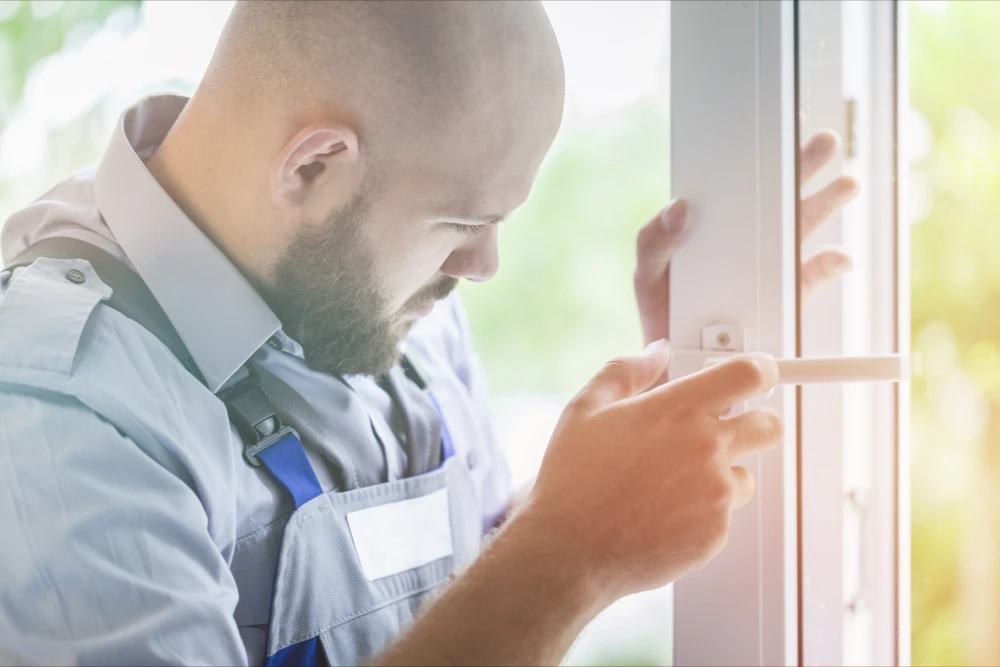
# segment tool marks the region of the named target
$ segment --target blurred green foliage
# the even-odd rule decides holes
[[[139,5],[141,0],[84,0],[33,2],[25,0],[0,0],[0,123],[20,96],[31,67],[40,60],[59,51],[75,31],[85,31],[88,26],[97,27],[121,5]]]
[[[500,230],[500,269],[495,279],[483,284],[464,283],[461,287],[477,349],[485,366],[493,397],[535,395],[571,396],[610,358],[642,348],[642,336],[632,286],[638,229],[669,201],[669,114],[665,103],[653,97],[632,107],[584,123],[565,126],[542,168],[529,201]],[[572,655],[573,664],[601,666],[670,664],[670,653],[664,655],[662,635],[672,633],[669,612],[635,621],[640,631],[624,640],[600,627],[592,644]]]
[[[495,279],[485,284],[467,284],[462,288],[477,346],[485,364],[492,389],[498,393],[573,394],[610,357],[641,349],[642,337],[632,290],[632,274],[635,267],[635,237],[638,229],[667,203],[669,196],[669,125],[666,107],[651,101],[588,124],[572,126],[556,141],[527,203],[501,231],[499,272]]]
[[[914,664],[997,664],[1000,659],[995,635],[1000,637],[1000,589],[995,582],[1000,564],[998,553],[997,485],[1000,480],[1000,355],[1000,140],[1000,2],[951,2],[946,5],[911,4],[910,63],[911,105],[916,112],[910,145],[916,149],[911,173],[915,207],[927,214],[912,227],[912,337],[917,369],[913,379],[912,604]]]

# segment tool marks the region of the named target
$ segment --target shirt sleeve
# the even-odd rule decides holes
[[[484,530],[490,530],[501,520],[508,510],[511,499],[511,473],[506,456],[497,440],[493,422],[485,371],[479,356],[475,350],[465,310],[457,290],[450,298],[453,319],[456,327],[457,339],[449,347],[450,360],[456,374],[467,388],[485,440],[485,446],[491,450],[493,466],[489,476],[483,483],[482,496],[484,515]]]
[[[238,593],[227,563],[209,533],[207,512],[189,483],[160,464],[112,425],[74,399],[61,394],[14,392],[0,384],[0,526],[4,530],[0,572],[0,664],[92,664],[115,665],[211,664],[244,665],[248,660],[233,617]]]

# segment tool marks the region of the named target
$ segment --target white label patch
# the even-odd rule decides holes
[[[357,511],[346,515],[358,556],[367,580],[372,581],[418,567],[453,554],[448,489],[444,488],[425,496]]]

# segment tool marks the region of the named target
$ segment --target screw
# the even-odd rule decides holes
[[[727,332],[722,332],[717,335],[716,341],[719,347],[724,348],[728,347],[731,342],[731,337]]]
[[[85,281],[85,275],[81,271],[74,269],[67,271],[65,276],[68,281],[74,284],[83,284]]]

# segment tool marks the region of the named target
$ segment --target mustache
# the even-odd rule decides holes
[[[406,306],[418,306],[430,302],[441,300],[448,296],[458,285],[458,279],[451,277],[446,277],[422,288],[408,300]]]

